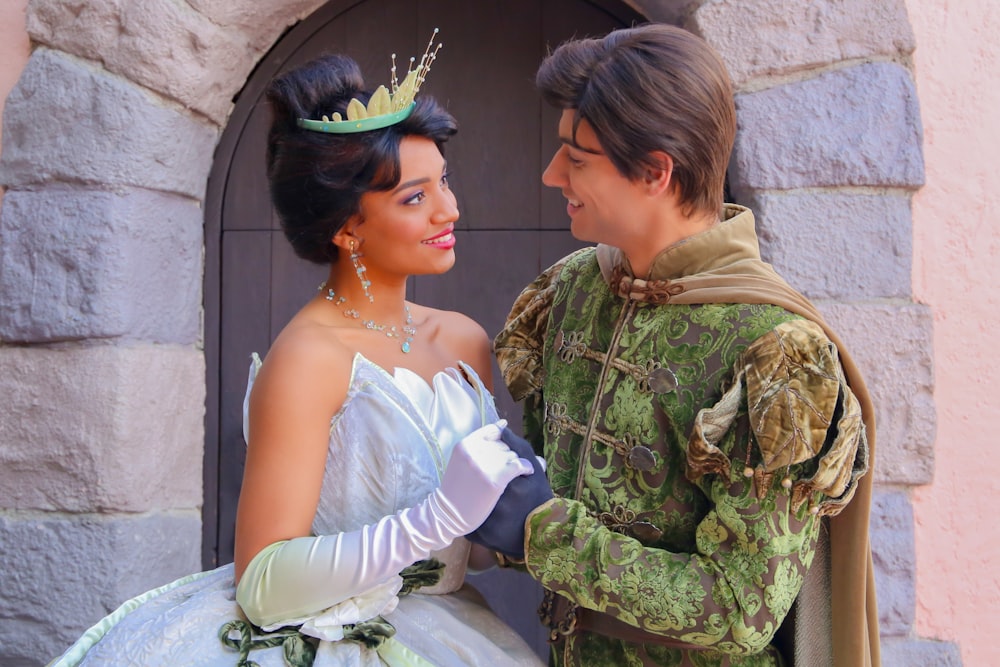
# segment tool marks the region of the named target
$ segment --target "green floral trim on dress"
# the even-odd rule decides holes
[[[239,651],[238,667],[259,667],[259,664],[249,659],[249,653],[254,650],[258,650],[282,646],[284,662],[291,667],[313,667],[318,640],[302,635],[297,628],[281,629],[271,633],[264,633],[247,621],[233,620],[223,625],[219,631],[219,639],[227,647]],[[239,638],[234,637],[233,633],[238,633]],[[258,635],[255,639],[254,634]]]
[[[289,667],[313,667],[319,640],[302,634],[299,627],[282,628],[273,632],[265,632],[248,621],[237,619],[226,623],[219,629],[219,639],[227,647],[240,652],[236,667],[259,667],[258,663],[249,659],[249,652],[281,646],[285,664]],[[343,626],[345,641],[353,641],[374,650],[397,633],[393,625],[380,616],[367,621]],[[433,557],[416,562],[399,572],[404,584],[397,595],[404,596],[422,587],[436,585],[443,577],[445,565]]]

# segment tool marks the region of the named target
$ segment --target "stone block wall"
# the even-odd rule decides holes
[[[755,209],[763,258],[816,303],[847,344],[866,377],[876,408],[878,436],[871,532],[885,667],[961,665],[957,646],[919,640],[914,629],[916,568],[910,488],[932,482],[935,423],[930,309],[912,301],[912,193],[923,184],[922,131],[910,59],[915,43],[903,0],[873,3],[866,0],[826,1],[793,4],[772,0],[722,0],[671,4],[684,26],[705,37],[722,54],[737,87],[738,133],[729,173],[732,198]]]
[[[237,94],[255,63],[286,26],[312,11],[319,2],[114,2],[65,3],[58,0],[28,0],[26,26],[33,45],[30,59],[5,104],[0,179],[5,191],[0,216],[0,468],[0,664],[12,667],[44,665],[67,647],[88,627],[131,596],[201,568],[202,463],[204,454],[205,365],[202,347],[203,199],[215,145]]]
[[[63,650],[87,627],[130,596],[200,568],[204,394],[204,359],[199,345],[203,232],[199,203],[218,128],[147,91],[63,51],[38,46],[6,106],[0,178],[7,188],[0,214],[0,391],[5,398],[0,433],[0,662],[6,665],[43,665]]]

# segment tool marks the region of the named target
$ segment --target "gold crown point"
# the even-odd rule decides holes
[[[346,121],[353,123],[354,129],[327,126],[317,127],[317,121],[302,118],[298,119],[299,126],[312,131],[336,133],[346,133],[384,127],[396,123],[409,116],[410,110],[415,106],[415,98],[443,44],[434,42],[440,29],[434,28],[432,35],[418,64],[415,57],[410,58],[406,73],[401,83],[398,79],[396,53],[391,53],[390,90],[383,85],[378,87],[369,98],[367,105],[356,98],[350,99],[346,111]],[[334,112],[330,121],[326,115],[322,116],[322,123],[345,122],[339,112]]]
[[[368,117],[391,113],[392,109],[391,101],[389,93],[384,85],[380,85],[376,90],[369,100],[367,107]]]
[[[352,98],[348,104],[346,111],[347,115],[347,119],[352,121],[364,119],[368,116],[366,107],[356,98]]]

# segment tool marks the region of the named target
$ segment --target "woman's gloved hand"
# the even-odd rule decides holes
[[[502,422],[477,429],[455,445],[439,487],[420,503],[358,530],[332,535],[295,538],[274,543],[260,551],[249,564],[237,587],[237,600],[250,621],[264,628],[297,624],[314,617],[326,609],[385,581],[416,561],[429,557],[431,552],[445,548],[455,539],[478,527],[491,512],[510,481],[520,475],[532,475],[534,456],[523,460],[500,439]]]

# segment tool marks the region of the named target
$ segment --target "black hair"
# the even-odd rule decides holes
[[[346,107],[353,97],[366,104],[373,91],[365,89],[360,70],[355,61],[343,55],[326,55],[279,76],[271,82],[265,94],[273,115],[267,141],[266,163],[271,199],[280,219],[283,230],[298,257],[320,264],[330,264],[337,259],[337,248],[332,242],[333,235],[353,216],[359,213],[361,196],[366,192],[390,190],[400,182],[399,145],[403,137],[416,136],[432,139],[443,154],[444,143],[458,131],[455,119],[432,98],[418,94],[415,107],[407,119],[386,128],[350,134],[329,134],[299,128],[297,118],[319,119],[337,112],[346,117]]]

